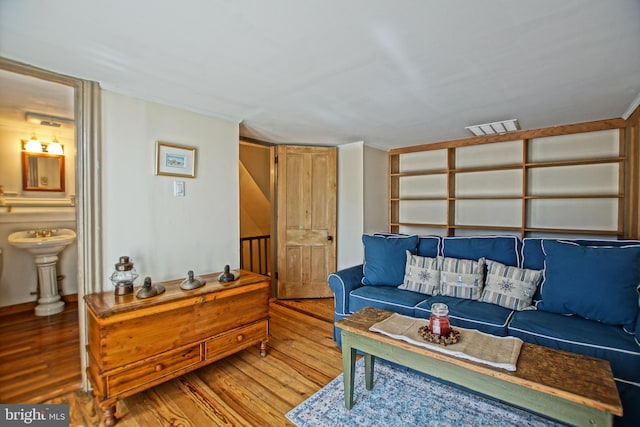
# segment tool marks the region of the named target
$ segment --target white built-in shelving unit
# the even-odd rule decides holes
[[[590,123],[460,140],[390,150],[390,175],[389,232],[431,234],[447,236],[479,234],[510,234],[522,237],[559,235],[622,237],[624,233],[625,169],[624,121],[615,119]]]

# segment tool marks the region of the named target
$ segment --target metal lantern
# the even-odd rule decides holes
[[[128,256],[121,256],[118,263],[115,266],[115,270],[110,278],[115,288],[115,295],[124,295],[133,293],[134,283],[135,279],[139,276],[136,271],[133,264]]]

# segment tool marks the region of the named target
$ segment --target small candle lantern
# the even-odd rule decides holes
[[[110,278],[115,288],[115,295],[124,295],[133,293],[134,283],[135,279],[139,276],[136,271],[133,264],[128,256],[121,256],[118,263],[115,266],[115,270]]]
[[[433,303],[431,309],[431,315],[429,321],[429,326],[431,333],[435,335],[447,337],[450,332],[450,325],[448,315],[448,305],[441,303]]]

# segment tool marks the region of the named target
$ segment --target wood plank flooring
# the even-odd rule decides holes
[[[81,383],[78,318],[77,303],[66,303],[64,312],[50,316],[35,316],[32,310],[0,317],[0,403],[39,403],[56,396],[78,389]]]
[[[333,324],[333,298],[316,300],[276,300],[271,303],[270,339],[267,357],[260,358],[258,348],[251,348],[119,402],[117,408],[118,426],[277,426],[292,426],[283,415],[342,372],[340,351],[332,340]],[[19,372],[24,370],[28,378],[33,361],[24,361],[19,357],[11,361],[11,355],[23,355],[37,351],[37,338],[28,339],[30,329],[19,321],[1,322],[0,342],[7,343],[6,339],[12,339],[9,349],[4,344],[0,353],[0,401],[5,403],[5,396],[12,399],[27,399],[31,381],[15,379],[24,376]],[[53,391],[36,393],[35,401],[13,400],[20,403],[66,403],[70,405],[71,426],[91,426],[102,425],[101,413],[94,404],[93,397],[88,393],[73,389],[59,392],[57,397],[51,398]],[[64,358],[59,358],[50,365],[60,372],[76,364],[79,372],[79,357],[76,363],[70,353]],[[78,349],[76,321],[75,343],[67,347]],[[53,338],[45,341],[62,342]],[[14,327],[23,330],[10,332]]]

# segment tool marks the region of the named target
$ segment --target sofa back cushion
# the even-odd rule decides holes
[[[522,249],[521,253],[522,267],[527,269],[538,270],[544,269],[545,255],[542,246],[544,241],[563,241],[575,243],[584,246],[623,246],[640,244],[639,240],[613,240],[591,239],[561,239],[539,238],[524,238],[522,242]],[[533,298],[534,303],[541,300],[541,287],[539,286]]]
[[[569,239],[531,238],[524,238],[522,242],[522,248],[521,255],[523,268],[538,270],[543,269],[545,256],[542,247],[543,241],[559,241],[572,242],[584,246],[624,246],[640,244],[640,241],[636,240],[613,240],[591,239]]]
[[[521,242],[516,236],[475,236],[473,237],[444,237],[442,240],[442,255],[446,257],[477,260],[481,258],[490,259],[509,266],[519,266],[519,259]]]
[[[401,235],[371,235],[363,234],[362,239],[364,247],[364,255],[363,276],[362,283],[366,285],[378,285],[397,286],[403,283],[406,261],[406,250],[415,255],[418,241],[418,235],[407,236]]]
[[[418,241],[417,250],[416,254],[423,257],[427,257],[434,258],[440,255],[441,238],[437,236],[420,236]]]
[[[638,310],[637,288],[640,284],[640,245],[614,246],[581,246],[574,242],[546,240],[541,243],[546,260],[541,291],[542,300],[537,303],[537,309],[563,314],[575,314],[585,318],[613,325],[623,325],[628,332],[635,333]]]

